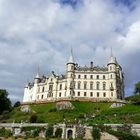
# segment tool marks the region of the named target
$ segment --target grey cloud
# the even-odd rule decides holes
[[[114,54],[124,69],[126,81],[126,95],[132,94],[133,84],[138,80],[140,66],[138,62],[138,56],[140,52],[139,48],[139,36],[140,32],[139,27],[139,9],[139,2],[134,10],[130,12],[125,9],[122,11],[119,7],[115,7],[113,2],[101,0],[84,0],[83,3],[76,8],[72,8],[71,6],[61,4],[56,0],[40,0],[32,1],[19,0],[9,1],[1,0],[0,3],[0,71],[0,87],[8,89],[12,100],[22,100],[24,86],[27,80],[32,80],[36,73],[38,64],[40,67],[41,74],[48,74],[53,70],[58,74],[65,73],[67,60],[69,56],[69,51],[72,46],[74,51],[75,61],[83,65],[89,65],[90,60],[94,62],[94,64],[103,66],[108,62],[110,49],[112,45]],[[132,32],[133,26],[137,26],[138,30],[136,32]]]

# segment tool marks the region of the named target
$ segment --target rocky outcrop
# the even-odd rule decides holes
[[[67,101],[60,101],[62,102],[57,102],[56,105],[56,109],[59,110],[70,109],[74,109],[74,107],[71,102]]]

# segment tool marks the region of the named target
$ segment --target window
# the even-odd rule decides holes
[[[37,99],[39,99],[39,95],[38,94]]]
[[[112,70],[112,66],[110,66],[110,70]]]
[[[99,97],[99,92],[97,92],[97,97]]]
[[[106,90],[106,84],[107,83],[103,82],[103,90]]]
[[[106,93],[104,91],[103,96],[104,97],[106,97]]]
[[[42,94],[41,98],[42,100],[44,96]]]
[[[49,85],[49,90],[53,90],[53,85]]]
[[[90,88],[92,91],[93,87],[93,82],[90,82]]]
[[[84,92],[84,96],[86,96],[86,92]]]
[[[111,83],[111,88],[113,88],[113,83]]]
[[[59,94],[59,97],[61,97],[61,91]]]
[[[44,92],[44,87],[42,87],[42,92]]]
[[[85,80],[87,77],[87,75],[84,75]]]
[[[81,75],[78,75],[78,79],[82,78],[81,77]]]
[[[62,90],[62,84],[60,84],[60,90]]]
[[[97,75],[96,78],[99,79],[99,75]]]
[[[105,75],[103,75],[103,79],[105,79]]]
[[[75,96],[75,92],[73,90],[73,96]]]
[[[80,89],[81,84],[82,83],[78,82],[78,89]]]
[[[112,74],[111,73],[110,78],[112,78]]]
[[[111,92],[111,96],[113,96],[113,92]]]
[[[93,79],[93,75],[90,75],[90,79]]]
[[[90,92],[90,96],[92,97],[93,96],[93,92]]]
[[[99,82],[97,82],[96,85],[96,89],[99,90]]]
[[[80,92],[78,92],[78,96],[80,96]]]
[[[74,66],[71,66],[71,70],[74,70]]]
[[[87,89],[87,82],[84,82],[84,89]]]

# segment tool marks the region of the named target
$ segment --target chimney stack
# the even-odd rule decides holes
[[[90,62],[91,65],[91,68],[93,68],[93,62],[91,60],[91,64]]]

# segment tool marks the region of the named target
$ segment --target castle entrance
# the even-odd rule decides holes
[[[68,130],[67,132],[67,136],[68,140],[69,138],[73,138],[73,131],[72,130]]]

